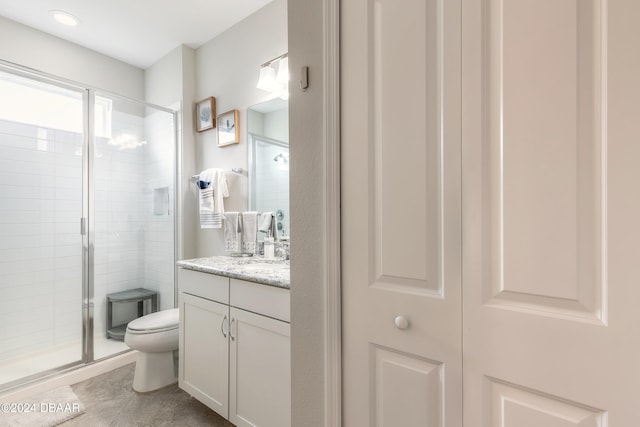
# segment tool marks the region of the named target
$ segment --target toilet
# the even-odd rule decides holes
[[[129,347],[138,351],[133,383],[133,389],[138,392],[150,392],[177,382],[177,361],[173,354],[178,350],[179,332],[179,309],[175,308],[145,315],[130,322],[127,327],[124,340]]]

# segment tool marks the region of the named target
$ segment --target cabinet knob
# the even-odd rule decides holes
[[[402,315],[395,317],[394,322],[396,327],[399,329],[403,330],[408,328],[409,326],[409,320],[406,316]]]

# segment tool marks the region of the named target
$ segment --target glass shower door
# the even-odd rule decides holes
[[[129,350],[122,338],[128,321],[154,309],[166,309],[175,307],[175,241],[176,111],[119,97],[65,82],[0,61],[0,390],[4,390],[64,369],[102,359]],[[132,291],[155,297],[139,302],[122,303],[122,293]]]
[[[0,69],[0,389],[22,379],[81,363],[83,358],[83,304],[83,239],[79,221],[83,215],[83,153],[85,126],[83,103],[88,93],[80,88],[7,72]]]
[[[175,244],[174,234],[175,166],[175,113],[96,91],[94,105],[95,148],[93,157],[94,207],[90,228],[95,230],[93,262],[94,340],[94,358],[97,360],[129,349],[122,340],[127,323],[141,314],[147,314],[153,310],[151,300],[111,303],[126,296],[155,294],[159,309],[174,308]]]

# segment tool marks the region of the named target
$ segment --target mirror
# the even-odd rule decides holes
[[[276,98],[254,105],[248,109],[247,120],[247,127],[249,183],[248,193],[249,209],[260,212],[271,211],[276,215],[278,237],[282,240],[288,240],[290,235],[289,220],[289,138],[288,115],[288,101],[280,98]]]

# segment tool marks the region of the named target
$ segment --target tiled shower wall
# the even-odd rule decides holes
[[[25,353],[78,340],[81,335],[81,315],[82,277],[80,219],[82,212],[82,164],[80,154],[82,138],[77,134],[4,121],[0,121],[0,359],[12,358]]]
[[[40,128],[33,126],[0,121],[0,360],[18,356],[54,346],[80,342],[82,329],[81,317],[82,277],[82,243],[79,223],[82,212],[82,138],[80,134]],[[96,334],[104,334],[106,329],[106,293],[141,287],[159,291],[161,308],[170,308],[174,305],[173,272],[174,259],[173,234],[173,205],[174,135],[172,117],[169,113],[152,113],[147,118],[113,111],[113,131],[137,129],[142,140],[148,143],[137,148],[123,149],[108,144],[107,138],[97,138],[95,154],[95,247],[94,330]],[[154,204],[154,191],[158,188],[167,188],[169,197],[167,213],[160,212]],[[115,316],[128,317],[132,307],[126,307]]]
[[[142,146],[133,148],[123,148],[109,144],[109,138],[97,138],[94,163],[95,195],[95,236],[94,333],[103,335],[106,331],[107,301],[107,294],[132,289],[144,287],[144,271],[143,267],[145,243],[145,224],[143,196],[142,191],[144,175],[144,154]],[[115,138],[124,131],[144,141],[143,119],[114,110],[112,118],[112,137]],[[136,314],[130,306],[114,305],[114,325],[121,323]]]
[[[135,133],[138,140],[147,142],[137,147],[119,148],[108,144],[107,140],[97,140],[96,157],[95,173],[96,181],[96,232],[95,255],[96,264],[94,329],[97,335],[106,331],[106,294],[136,288],[144,288],[159,291],[159,309],[174,307],[174,222],[173,195],[174,143],[173,116],[164,112],[152,112],[147,116],[113,111],[113,136],[126,132],[130,134]],[[136,304],[124,305],[114,305],[114,324],[119,324],[136,316]],[[166,195],[166,211],[154,195],[155,189]]]
[[[274,157],[281,153],[288,155],[289,151],[287,148],[274,145],[260,141],[259,137],[257,137],[256,150],[255,183],[256,187],[255,191],[256,209],[259,211],[272,211],[283,210],[284,218],[282,221],[285,236],[290,236],[289,219],[289,170],[280,169],[274,160]]]
[[[146,228],[145,235],[144,268],[146,288],[158,291],[159,295],[159,309],[168,309],[174,307],[174,273],[175,269],[174,250],[174,205],[175,201],[174,186],[175,154],[175,134],[173,116],[165,112],[155,112],[148,115],[145,120],[146,137],[147,143],[144,147],[145,170],[144,187],[144,211]],[[166,201],[166,206],[161,202]]]

